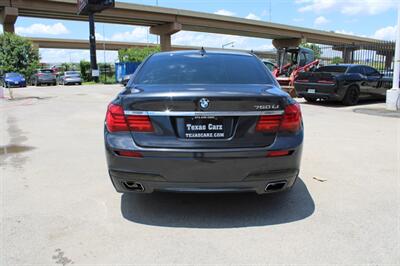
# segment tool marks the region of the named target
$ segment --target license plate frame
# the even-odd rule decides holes
[[[315,89],[309,89],[308,88],[307,93],[313,93],[314,94],[316,92]]]
[[[209,116],[205,117],[201,117],[195,116],[197,117],[184,117],[184,139],[193,139],[197,140],[206,139],[222,139],[226,138],[226,131],[225,133],[226,128],[223,117],[211,117]]]

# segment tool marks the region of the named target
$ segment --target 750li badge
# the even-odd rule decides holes
[[[277,104],[268,104],[264,105],[254,105],[255,109],[258,110],[274,110],[279,109],[280,106]]]

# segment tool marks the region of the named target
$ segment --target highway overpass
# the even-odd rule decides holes
[[[28,38],[33,42],[36,47],[41,48],[68,49],[89,49],[89,44],[88,40],[68,39],[42,38]],[[96,40],[98,50],[117,51],[121,49],[133,48],[156,47],[156,44],[150,43],[128,42],[105,41],[101,40]],[[275,59],[277,53],[273,51],[255,51],[232,49],[228,50],[233,50],[245,52],[252,52],[262,58],[266,58]],[[171,50],[198,50],[202,47],[193,46],[173,45]],[[217,48],[203,47],[207,50],[212,50]]]
[[[271,39],[276,47],[289,46],[297,45],[302,41],[320,44],[337,45],[349,44],[356,45],[377,43],[379,41],[374,39],[337,33],[292,26],[273,23],[219,15],[176,9],[142,5],[116,2],[115,8],[104,11],[96,15],[96,22],[132,25],[150,26],[150,33],[160,35],[161,50],[171,50],[171,35],[181,30],[224,34]],[[76,0],[0,0],[0,21],[4,26],[4,31],[14,31],[14,25],[18,16],[68,20],[84,21],[88,20],[87,16],[83,16],[77,15],[77,11]]]

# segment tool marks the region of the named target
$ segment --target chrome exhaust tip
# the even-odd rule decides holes
[[[142,192],[144,191],[144,188],[142,184],[137,182],[127,181],[123,182],[123,183],[126,189],[133,191]]]
[[[286,185],[287,182],[285,181],[279,181],[275,182],[272,182],[267,184],[265,190],[265,191],[270,192],[282,190]]]

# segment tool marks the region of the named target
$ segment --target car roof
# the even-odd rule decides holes
[[[339,66],[348,67],[363,66],[370,67],[370,66],[359,64],[354,64],[346,63],[348,64],[343,63],[341,64],[330,64],[325,66]]]
[[[171,54],[176,55],[195,55],[203,53],[206,54],[228,55],[248,56],[252,56],[254,55],[249,52],[239,51],[235,50],[221,49],[206,49],[202,50],[193,50],[175,51],[159,52],[152,55],[155,56],[170,56]]]

